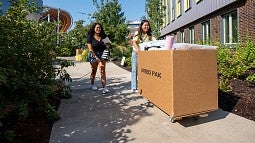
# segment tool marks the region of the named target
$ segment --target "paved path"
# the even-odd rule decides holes
[[[52,131],[49,143],[117,143],[121,142],[142,143],[255,143],[255,122],[225,111],[219,110],[209,113],[208,117],[202,117],[197,120],[188,117],[173,123],[170,122],[168,117],[166,114],[156,107],[146,107],[144,104],[148,101],[141,96],[133,93],[129,90],[130,86],[130,79],[131,73],[118,67],[111,62],[107,63],[107,78],[108,86],[111,92],[106,95],[102,95],[102,88],[95,92],[93,92],[89,87],[89,79],[90,67],[89,63],[76,63],[76,67],[69,67],[67,70],[73,79],[73,82],[70,84],[73,91],[73,95],[71,99],[62,100],[59,109],[61,119],[53,125]],[[96,83],[100,87],[99,73],[98,71]]]

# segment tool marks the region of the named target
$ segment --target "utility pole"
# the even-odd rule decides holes
[[[46,21],[50,22],[50,14],[47,15],[48,20]]]
[[[59,45],[59,35],[60,25],[59,20],[60,22],[60,8],[58,8],[58,12],[57,19],[58,23],[57,30],[57,45]]]

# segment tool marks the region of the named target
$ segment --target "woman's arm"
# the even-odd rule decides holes
[[[139,51],[139,46],[140,40],[139,36],[140,38],[138,31],[136,31],[134,35],[135,35],[132,40],[132,44],[136,53]]]
[[[93,48],[91,42],[92,44],[92,39],[91,35],[88,35],[87,38],[87,46],[92,57],[95,58],[96,61],[100,60],[96,55]]]
[[[137,41],[133,40],[132,43],[132,44],[134,48],[136,53],[139,51],[139,46]]]
[[[93,50],[93,48],[91,44],[89,43],[87,43],[87,48],[88,46],[89,51],[93,58],[96,58],[94,59],[99,60],[99,58],[98,58]]]

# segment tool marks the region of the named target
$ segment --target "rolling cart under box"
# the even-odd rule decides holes
[[[170,116],[171,123],[172,122],[183,117],[203,114],[218,109],[218,87],[216,54],[216,50],[200,49],[195,50],[164,50],[142,51],[138,52],[138,92],[143,96]]]

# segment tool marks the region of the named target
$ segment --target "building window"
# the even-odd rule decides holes
[[[185,42],[185,38],[184,31],[183,29],[180,33],[180,36],[181,40],[180,38],[182,44],[183,43]]]
[[[223,40],[224,44],[230,44],[237,43],[238,41],[238,28],[237,26],[238,22],[237,15],[237,11],[233,12],[229,14],[225,15],[222,17],[223,25]]]
[[[178,39],[177,34],[178,33],[174,33],[174,43],[178,42],[177,41],[177,37]]]
[[[203,0],[196,0],[196,3],[198,3]]]
[[[202,40],[203,44],[210,44],[210,21],[209,20],[203,23],[202,24]]]
[[[189,28],[189,43],[194,44],[195,42],[195,37],[194,26],[193,26]]]
[[[184,11],[188,11],[186,10],[190,9],[191,5],[190,7],[190,0],[184,0]]]
[[[167,21],[166,19],[168,25],[170,22],[170,12],[171,14],[170,8],[170,4],[169,0],[166,0],[166,6],[165,11],[167,15],[166,17]]]
[[[181,16],[181,0],[177,0],[176,3],[177,1],[176,6],[176,15],[177,17]]]
[[[170,2],[171,8],[171,21],[174,21],[175,19],[175,1],[177,0],[171,0],[171,4]]]

